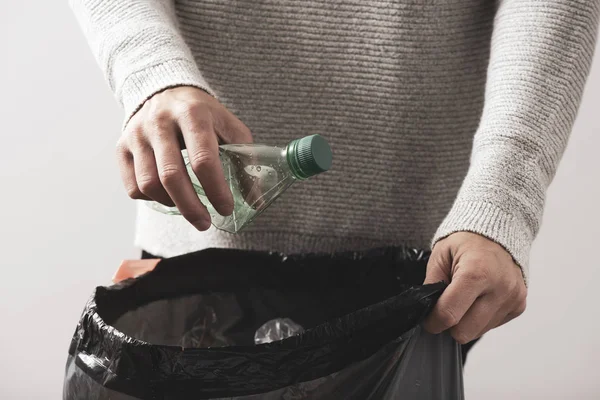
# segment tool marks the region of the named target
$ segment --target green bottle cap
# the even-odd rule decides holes
[[[326,171],[330,169],[332,162],[332,152],[330,147],[326,140],[321,135],[310,135],[290,142],[287,147],[287,157],[288,163],[293,174],[299,179],[306,179],[310,177]]]

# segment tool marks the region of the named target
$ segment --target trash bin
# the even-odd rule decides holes
[[[109,286],[97,288],[86,305],[70,345],[63,390],[63,400],[195,399],[328,399],[404,399],[463,399],[462,363],[460,347],[448,334],[430,335],[421,329],[420,323],[432,308],[446,286],[443,282],[422,286],[428,252],[403,248],[382,248],[360,253],[317,254],[285,257],[274,253],[221,249],[211,249],[160,260],[151,271]]]

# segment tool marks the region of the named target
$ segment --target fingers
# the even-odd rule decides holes
[[[117,145],[117,159],[122,181],[128,196],[133,199],[150,200],[150,198],[142,193],[137,184],[135,173],[133,156],[123,142],[119,141]]]
[[[166,206],[171,207],[176,206],[164,188],[159,178],[157,167],[153,150],[145,142],[132,145],[133,151],[133,159],[136,183],[139,189],[145,196],[158,202]]]
[[[218,135],[221,136],[226,143],[233,143],[246,144],[254,142],[252,136],[250,129],[241,121],[231,113],[227,112],[227,116],[225,119],[225,123],[223,129],[221,129],[217,126]]]
[[[508,302],[503,306],[502,311],[498,312],[495,318],[492,319],[489,323],[479,334],[479,337],[488,331],[501,326],[507,323],[523,314],[526,308],[526,294],[523,289],[519,288],[515,292],[510,298]]]
[[[446,249],[442,249],[442,251],[437,251],[432,254],[428,263],[426,272],[426,276],[424,284],[430,284],[439,282],[443,281],[449,283],[450,279],[451,261],[451,256]]]
[[[450,329],[450,333],[457,342],[461,344],[465,344],[481,336],[486,330],[486,328],[495,316],[499,309],[498,304],[491,299],[490,296],[483,296],[475,301],[458,324],[454,326]]]
[[[209,201],[220,215],[231,215],[234,207],[232,194],[225,179],[219,154],[219,145],[210,114],[205,108],[192,105],[179,119],[179,124],[186,146],[190,163],[195,174],[200,182]]]
[[[203,231],[209,229],[211,222],[210,215],[198,197],[193,187],[185,166],[175,134],[171,134],[164,132],[161,134],[153,135],[155,141],[152,145],[154,150],[155,160],[160,181],[166,191],[177,207],[182,216],[186,219],[199,230]]]
[[[492,329],[496,328],[505,324],[518,317],[523,313],[521,312],[511,312],[507,314],[498,322],[494,320],[492,324],[491,324],[487,326],[485,330],[480,334],[482,334]]]
[[[226,143],[252,143],[252,135],[246,126],[215,99],[199,89],[188,87],[171,88],[152,96],[130,120],[127,128],[118,144],[117,153],[122,180],[129,196],[135,199],[153,200],[168,206],[176,206],[181,214],[199,230],[209,229],[211,221],[208,211],[201,202],[194,188],[181,154],[181,148],[186,146],[192,168],[199,180],[209,201],[221,215],[230,215],[233,211],[233,198],[224,173],[219,155],[219,139]]]
[[[483,277],[478,277],[465,273],[462,277],[458,276],[440,298],[433,312],[426,321],[425,328],[430,332],[436,334],[449,329],[451,334],[458,343],[465,344],[478,338],[490,330],[498,327],[521,315],[526,308],[525,299],[525,294],[518,290],[507,298],[496,291],[486,294],[487,280]],[[444,295],[452,289],[449,296]]]
[[[437,264],[432,264],[427,266],[427,272],[424,284],[430,284],[437,283],[443,281],[448,283],[450,279],[449,275],[440,265],[436,263]]]
[[[261,186],[263,181],[260,175],[254,170],[254,174],[250,174],[242,168],[235,168],[234,176],[237,181],[239,189],[246,203],[252,208],[256,210],[261,209],[265,204],[263,197],[264,191]],[[214,126],[218,136],[223,138],[226,143],[253,143],[252,135],[250,130],[247,126],[231,113],[227,112],[221,124],[218,123]],[[262,172],[267,175],[267,170]],[[248,160],[251,164],[253,160]]]
[[[451,235],[437,243],[433,250],[425,282],[430,283],[444,279],[445,274],[451,277],[451,282],[442,294],[433,310],[426,320],[424,326],[428,331],[436,334],[448,329],[456,341],[463,344],[472,341],[487,332],[515,318],[523,313],[526,307],[527,289],[524,282],[521,270],[512,257],[502,246],[482,236],[472,233],[460,232]]]
[[[486,278],[482,275],[475,272],[459,273],[454,276],[452,281],[441,296],[433,310],[426,320],[424,326],[426,330],[433,334],[438,334],[459,324],[467,312],[486,288]]]

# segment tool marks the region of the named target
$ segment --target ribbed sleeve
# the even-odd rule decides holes
[[[70,0],[70,4],[88,40],[90,46],[100,66],[111,89],[124,108],[127,121],[150,96],[166,88],[182,85],[196,86],[214,95],[208,84],[197,67],[193,56],[178,30],[174,7],[172,0]]]
[[[546,191],[554,175],[571,131],[592,59],[600,10],[600,2],[595,0],[505,0],[500,3],[495,21],[482,119],[475,135],[470,166],[455,203],[434,237],[434,243],[454,232],[467,231],[479,233],[503,245],[512,255],[527,277],[530,247],[540,227]]]

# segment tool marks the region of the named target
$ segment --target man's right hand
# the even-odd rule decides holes
[[[195,87],[182,86],[157,93],[144,104],[131,119],[118,142],[117,152],[121,175],[128,194],[133,199],[153,200],[168,206],[176,206],[183,216],[197,229],[203,231],[210,227],[211,221],[209,213],[196,194],[186,170],[181,152],[181,143],[185,144],[193,170],[201,183],[210,202],[221,215],[230,215],[233,211],[233,198],[225,180],[219,156],[219,141],[226,143],[252,143],[251,131],[236,117],[214,98],[205,92]]]

